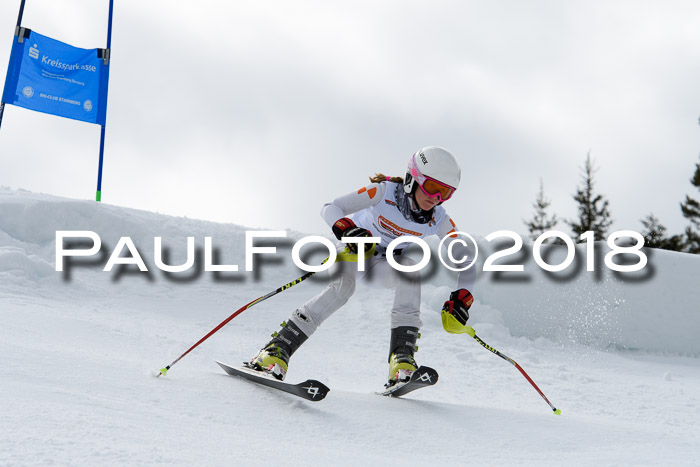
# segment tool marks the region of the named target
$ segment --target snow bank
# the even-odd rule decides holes
[[[603,348],[634,349],[700,355],[700,315],[698,308],[700,301],[700,256],[659,250],[643,249],[650,259],[648,265],[638,273],[613,273],[598,260],[595,272],[588,272],[582,266],[573,274],[546,274],[538,268],[529,267],[529,280],[514,280],[502,282],[492,276],[483,276],[478,288],[478,295],[483,303],[500,310],[503,321],[513,335],[533,338],[544,336],[562,343],[569,342]],[[607,252],[605,243],[596,242],[596,248]],[[579,247],[576,254],[583,258],[583,247]],[[552,261],[555,265],[559,258]]]
[[[700,256],[655,250],[645,250],[650,262],[641,273],[613,273],[603,265],[602,254],[607,246],[597,242],[596,272],[587,272],[583,264],[585,252],[582,246],[577,247],[575,264],[561,273],[546,273],[531,260],[531,244],[526,244],[517,260],[526,267],[523,273],[480,273],[475,291],[477,306],[473,307],[472,322],[504,326],[512,335],[531,338],[546,337],[562,344],[590,345],[599,348],[635,349],[700,355],[700,314],[697,307],[700,302]],[[278,257],[257,264],[262,273],[244,273],[244,227],[178,218],[87,201],[71,200],[2,188],[0,192],[0,275],[5,281],[30,280],[56,280],[62,273],[54,272],[56,230],[89,230],[99,233],[103,243],[103,252],[97,261],[75,260],[77,276],[85,281],[114,280],[115,273],[124,285],[129,285],[119,272],[106,273],[101,270],[120,237],[130,236],[151,271],[146,276],[151,280],[178,280],[178,274],[165,274],[154,267],[154,237],[161,236],[168,264],[182,264],[186,256],[186,238],[193,235],[196,239],[198,263],[195,272],[182,273],[183,282],[208,282],[221,277],[213,273],[202,274],[202,247],[205,236],[213,237],[216,264],[239,264],[239,273],[227,273],[229,279],[244,284],[283,283],[296,277],[302,272],[291,262],[291,245],[303,235],[291,232],[289,238],[272,241],[268,244],[278,246]],[[425,273],[424,300],[432,311],[439,308],[455,282],[454,275],[439,265]],[[560,263],[566,253],[562,247],[549,247],[550,264]],[[493,247],[479,238],[481,252],[479,269]],[[131,267],[129,279],[135,281],[140,274]]]

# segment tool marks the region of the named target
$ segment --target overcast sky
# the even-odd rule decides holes
[[[696,1],[354,1],[215,1],[115,0],[102,202],[180,216],[274,229],[289,228],[307,233],[328,232],[318,213],[323,203],[364,185],[374,172],[403,176],[409,156],[424,145],[446,146],[461,161],[463,180],[457,193],[445,206],[461,230],[482,235],[504,229],[527,233],[522,219],[530,219],[541,178],[553,213],[570,220],[577,214],[573,197],[588,150],[597,166],[596,189],[609,200],[615,229],[643,230],[639,220],[652,212],[675,234],[687,226],[678,206],[687,194],[700,198],[689,180],[700,157],[700,3]],[[0,185],[80,199],[95,199],[100,127],[7,105],[0,135]],[[82,48],[105,47],[108,0],[28,0],[22,26]],[[0,67],[3,86],[20,0],[0,1]],[[562,221],[557,229],[571,232]]]

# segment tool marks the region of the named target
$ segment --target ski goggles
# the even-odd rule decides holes
[[[413,178],[425,195],[431,198],[438,197],[440,202],[443,202],[451,198],[456,189],[456,188],[425,175],[418,169],[418,165],[416,161],[416,157],[418,153],[415,153],[409,160],[408,174],[410,174]]]
[[[451,198],[456,189],[439,181],[423,175],[424,181],[418,185],[424,194],[431,198],[438,197],[441,203]]]

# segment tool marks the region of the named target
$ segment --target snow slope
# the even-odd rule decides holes
[[[239,307],[302,274],[290,261],[291,244],[303,234],[290,232],[290,239],[275,241],[280,254],[256,264],[256,273],[243,272],[245,228],[166,216],[86,201],[78,201],[0,188],[0,435],[0,465],[116,465],[120,464],[281,465],[564,465],[700,465],[700,345],[695,337],[700,332],[698,277],[700,257],[659,251],[650,252],[650,275],[632,278],[580,270],[569,277],[548,277],[527,260],[521,276],[480,275],[471,319],[479,336],[517,361],[564,414],[557,418],[525,379],[511,366],[466,337],[444,333],[437,310],[453,286],[453,278],[442,269],[427,275],[423,288],[424,327],[417,360],[440,370],[440,383],[399,400],[377,397],[386,376],[391,292],[359,287],[350,303],[329,319],[292,359],[288,380],[294,383],[313,376],[332,388],[324,402],[312,403],[228,377],[214,363],[215,358],[234,364],[251,357],[293,309],[324,286],[323,273],[249,309],[173,367],[166,377],[154,378],[153,372],[166,365]],[[97,258],[76,259],[64,273],[55,272],[56,230],[89,230],[99,233],[105,249]],[[168,264],[184,263],[186,236],[195,236],[198,262],[190,272],[166,274],[154,267],[153,237],[162,236]],[[121,236],[131,236],[150,271],[145,273],[132,266],[101,271]],[[240,265],[237,273],[204,272],[201,260],[205,236],[212,237],[216,263]],[[317,251],[308,262],[321,261]]]

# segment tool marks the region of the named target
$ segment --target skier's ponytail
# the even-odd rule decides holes
[[[381,173],[376,173],[373,177],[369,177],[369,178],[372,183],[379,183],[387,181],[403,184],[404,182],[403,178],[401,177],[393,177],[387,176]]]

